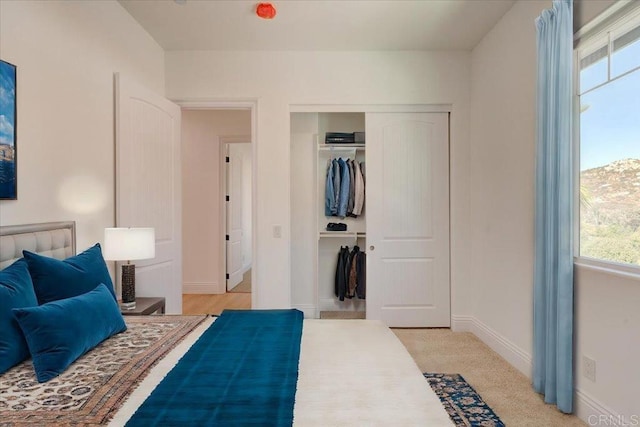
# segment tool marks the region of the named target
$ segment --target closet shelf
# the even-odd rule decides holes
[[[347,144],[318,144],[318,151],[344,151],[365,150],[365,144],[356,144],[351,143]]]
[[[338,231],[320,231],[318,237],[319,238],[354,238],[354,239],[366,237],[366,232],[360,232]]]

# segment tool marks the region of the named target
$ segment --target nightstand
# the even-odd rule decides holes
[[[150,315],[157,312],[161,314],[165,313],[165,297],[136,297],[136,307],[132,309],[125,309],[120,307],[122,315]]]

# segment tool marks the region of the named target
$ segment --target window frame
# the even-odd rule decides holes
[[[633,2],[627,3],[619,2],[574,34],[573,63],[573,122],[572,137],[573,141],[574,191],[574,265],[584,267],[588,269],[613,274],[624,277],[640,278],[640,265],[623,263],[580,255],[580,213],[581,209],[580,202],[580,97],[623,77],[635,72],[640,72],[640,65],[611,78],[611,59],[613,55],[613,44],[615,39],[640,23],[640,2]],[[593,49],[597,50],[606,37],[608,45],[607,62],[607,78],[605,82],[588,89],[584,93],[580,93],[580,72],[581,52]]]

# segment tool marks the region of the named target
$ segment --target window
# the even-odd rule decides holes
[[[579,107],[580,196],[579,209],[580,215],[579,256],[594,259],[640,266],[640,14],[637,10],[616,22],[597,35],[580,42],[577,49],[579,75],[577,79]]]

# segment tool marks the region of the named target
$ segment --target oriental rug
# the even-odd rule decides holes
[[[44,425],[67,426],[95,426],[107,424],[129,394],[146,375],[153,366],[204,320],[206,316],[126,316],[127,331],[110,338],[78,359],[60,376],[41,384],[37,382],[31,360],[27,360],[0,376],[0,426],[5,427]]]
[[[456,427],[504,427],[503,423],[500,419],[478,394],[466,381],[460,374],[453,374],[424,373],[425,377],[434,391],[435,391]]]

